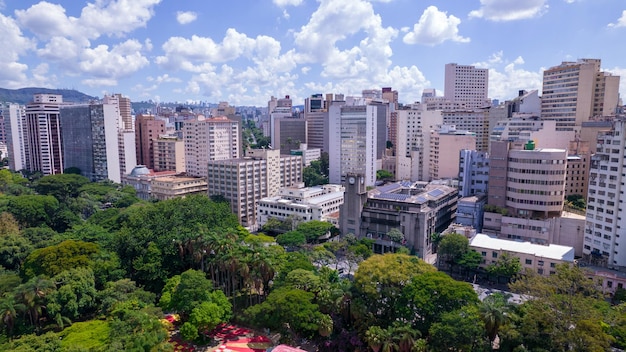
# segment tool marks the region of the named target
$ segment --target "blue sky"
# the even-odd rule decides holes
[[[626,0],[232,0],[118,0],[58,1],[0,0],[0,88],[17,88],[33,86],[76,89],[99,97],[106,93],[121,93],[135,100],[228,102],[235,105],[265,105],[270,96],[290,95],[296,104],[302,104],[304,98],[315,93],[338,93],[358,95],[362,89],[392,87],[399,91],[400,102],[410,103],[418,100],[424,87],[443,91],[444,64],[452,62],[490,68],[489,97],[502,100],[514,97],[520,89],[541,89],[542,71],[563,61],[574,61],[580,58],[601,58],[603,70],[622,76],[621,93],[626,93]]]

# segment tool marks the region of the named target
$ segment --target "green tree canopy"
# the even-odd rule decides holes
[[[39,195],[23,195],[19,196],[10,197],[8,203],[8,210],[15,218],[19,223],[22,228],[27,227],[36,227],[44,224],[51,225],[53,224],[53,218],[55,213],[59,207],[59,203],[53,196]]]
[[[91,266],[93,256],[99,253],[98,245],[86,242],[70,240],[66,240],[60,244],[34,250],[26,259],[24,263],[24,272],[27,277],[32,277],[40,275],[44,275],[50,277],[57,275],[66,270],[74,268]]]
[[[464,235],[456,233],[451,233],[443,236],[439,243],[438,248],[438,255],[442,257],[442,259],[452,264],[458,264],[463,257],[469,250],[469,240]]]
[[[89,179],[83,176],[75,174],[57,174],[53,175],[48,175],[41,178],[34,183],[34,187],[37,193],[44,195],[51,195],[61,202],[65,201],[69,198],[74,198],[78,196],[80,188],[90,182]]]

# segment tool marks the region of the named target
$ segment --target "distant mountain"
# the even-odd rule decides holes
[[[22,104],[26,104],[33,101],[33,95],[40,93],[47,94],[59,94],[63,96],[63,102],[86,102],[99,98],[90,96],[76,90],[64,89],[56,89],[42,88],[28,87],[30,88],[12,89],[8,89],[0,88],[0,102],[8,102]]]

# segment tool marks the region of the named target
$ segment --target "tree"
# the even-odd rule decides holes
[[[12,214],[8,212],[0,212],[0,236],[11,234],[19,234],[20,229],[19,228],[19,224]]]
[[[469,305],[454,311],[443,314],[440,322],[434,323],[429,330],[430,339],[430,344],[433,349],[437,351],[487,351],[489,348],[485,334],[484,327],[480,319],[477,308],[473,305]]]
[[[11,233],[13,234],[0,235],[0,266],[1,266],[9,270],[19,270],[21,267],[23,262],[33,249],[29,240],[16,233]]]
[[[405,237],[403,233],[398,229],[396,228],[392,228],[386,235],[391,241],[397,243],[401,243],[404,241]]]
[[[469,240],[463,235],[456,233],[451,233],[444,236],[441,240],[438,247],[438,255],[446,262],[450,264],[455,265],[459,263],[463,256],[469,249]]]
[[[54,282],[43,277],[34,277],[25,283],[22,284],[15,289],[16,296],[19,302],[24,305],[30,324],[39,330],[40,324],[40,318],[42,315],[45,305],[47,296],[56,289]]]
[[[96,244],[79,241],[67,240],[59,244],[35,250],[29,254],[24,263],[24,272],[27,277],[32,277],[40,275],[44,275],[52,277],[62,272],[73,268],[91,266],[93,256],[99,253],[99,249]]]
[[[394,174],[386,170],[377,170],[376,173],[376,179],[379,180],[393,180],[394,178]]]
[[[298,225],[296,229],[299,232],[305,235],[307,242],[311,243],[317,241],[319,237],[323,236],[330,232],[333,233],[337,233],[338,231],[333,224],[325,221],[311,220],[312,221],[303,222]]]
[[[472,249],[463,254],[463,255],[459,261],[459,266],[468,271],[473,271],[477,270],[481,263],[483,259],[481,254],[476,251]]]
[[[511,319],[511,307],[507,299],[503,294],[496,293],[486,297],[480,304],[478,313],[484,324],[487,335],[492,344],[493,344],[502,326],[508,323]]]
[[[509,280],[521,270],[521,265],[519,257],[515,257],[505,252],[503,252],[497,259],[495,263],[489,265],[486,269],[488,273],[493,275],[505,277]]]
[[[383,345],[384,341],[388,339],[388,332],[384,329],[378,326],[372,326],[365,332],[365,341],[368,345],[374,352],[378,352]]]
[[[569,351],[573,350],[588,351],[605,350],[612,339],[603,327],[602,322],[609,311],[607,302],[603,298],[601,293],[597,290],[593,281],[588,279],[584,269],[566,264],[560,264],[555,267],[555,274],[548,276],[542,276],[532,271],[527,270],[509,285],[512,291],[522,294],[529,299],[522,305],[519,329],[522,333],[522,342],[528,349],[539,348],[555,351]]]
[[[20,195],[22,196],[9,197],[8,210],[15,218],[19,223],[22,228],[27,227],[34,227],[46,224],[50,226],[53,222],[52,220],[55,213],[59,207],[59,203],[53,196],[37,195]]]
[[[276,237],[276,242],[280,245],[284,247],[295,247],[303,245],[306,243],[306,236],[302,233],[296,230],[281,234]]]
[[[146,308],[139,310],[127,310],[123,312],[117,317],[113,319],[110,323],[109,350],[120,351],[160,351],[167,346],[168,333],[164,326],[159,320],[160,316],[158,315],[160,312]]]
[[[75,174],[56,174],[54,175],[47,175],[34,182],[34,188],[36,192],[42,195],[51,195],[61,202],[65,202],[68,198],[74,198],[78,196],[81,187],[90,182],[90,180],[83,176]]]
[[[401,295],[398,300],[396,310],[401,320],[407,322],[420,331],[423,335],[427,334],[430,327],[433,323],[440,321],[442,314],[456,310],[468,305],[474,305],[478,303],[478,297],[472,286],[467,283],[455,280],[446,274],[441,272],[425,272],[412,277],[409,282],[404,288]]]
[[[80,267],[67,270],[53,277],[53,281],[56,283],[57,287],[47,298],[47,305],[48,313],[54,318],[57,314],[61,317],[66,317],[71,320],[76,320],[82,316],[86,316],[94,312],[96,308],[96,289],[93,271],[89,268],[85,267]]]
[[[14,295],[9,294],[4,296],[0,298],[0,321],[5,327],[7,331],[7,334],[10,338],[13,334],[13,330],[17,319],[19,314],[25,310],[25,306],[21,303],[17,301]]]

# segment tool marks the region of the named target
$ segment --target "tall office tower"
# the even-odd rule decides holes
[[[62,95],[44,94],[35,94],[32,102],[26,105],[25,118],[26,141],[25,145],[26,159],[25,169],[31,172],[40,172],[44,175],[58,174],[62,173],[64,169],[62,143],[62,136],[60,124],[59,112],[60,106],[63,102]]]
[[[444,97],[452,102],[465,103],[467,108],[474,109],[489,106],[488,97],[488,69],[480,69],[467,65],[459,65],[455,63],[448,63],[445,68]]]
[[[237,215],[241,225],[252,230],[256,230],[256,212],[257,202],[264,198],[278,195],[280,188],[294,186],[302,181],[302,162],[300,156],[280,156],[280,150],[262,149],[249,150],[246,157],[242,158],[208,161],[207,178],[212,181],[208,184],[208,196],[220,195],[229,201],[232,211]]]
[[[173,135],[163,135],[153,141],[154,159],[154,171],[158,172],[163,171],[175,171],[178,173],[186,172],[184,141]]]
[[[614,122],[613,128],[609,131],[598,133],[597,140],[598,148],[596,154],[592,156],[589,175],[589,188],[587,202],[586,222],[584,236],[583,258],[593,264],[622,269],[626,269],[626,235],[622,232],[626,225],[626,212],[623,203],[625,196],[621,190],[625,181],[623,161],[625,157],[626,141],[626,118],[618,117]]]
[[[188,175],[202,177],[207,177],[207,163],[212,160],[220,160],[238,158],[240,154],[239,147],[239,123],[231,120],[223,116],[220,117],[210,118],[199,117],[198,119],[185,121],[183,128],[183,135],[185,155],[185,168]]]
[[[65,168],[75,167],[80,169],[82,175],[94,182],[105,180],[110,180],[117,183],[121,183],[122,172],[120,159],[124,154],[120,152],[120,128],[124,123],[120,116],[118,104],[91,104],[87,105],[75,105],[60,107],[60,117],[63,140],[63,151]]]
[[[464,149],[476,150],[476,137],[474,133],[466,131],[457,130],[455,126],[447,125],[442,125],[430,131],[429,152],[429,180],[446,179],[455,179],[459,177],[459,152]]]
[[[153,146],[153,141],[157,139],[160,135],[165,134],[165,124],[163,120],[158,119],[153,115],[148,115],[140,114],[136,116],[135,123],[135,135],[136,147],[137,165],[144,165],[150,169],[154,169]]]
[[[19,171],[26,168],[26,159],[27,155],[26,150],[26,140],[25,115],[25,107],[17,104],[7,104],[3,106],[2,111],[4,118],[5,129],[9,161],[9,168],[14,171]]]
[[[415,181],[428,179],[428,155],[429,133],[431,129],[438,125],[444,124],[441,110],[426,110],[423,104],[413,104],[397,111],[399,127],[397,133],[396,164],[396,179]]]
[[[329,152],[328,141],[328,122],[329,116],[328,109],[333,100],[333,94],[328,94],[324,98],[322,94],[315,94],[305,99],[304,116],[307,126],[307,145],[312,148],[318,148],[322,150],[322,152]]]
[[[456,126],[457,130],[463,130],[475,133],[476,135],[476,150],[481,151],[489,151],[489,143],[490,121],[491,116],[490,109],[477,109],[475,110],[456,110],[442,111],[443,120],[443,124],[452,125]]]
[[[459,195],[462,197],[466,197],[478,195],[486,195],[488,187],[490,163],[490,158],[488,152],[479,152],[475,150],[464,149],[459,152]]]
[[[7,141],[7,135],[6,133],[8,122],[4,122],[9,119],[9,114],[8,110],[10,105],[6,104],[0,103],[0,145],[3,145],[2,144],[6,145]],[[1,159],[2,158],[3,158],[7,155],[2,155]],[[6,112],[4,111],[7,110]]]
[[[274,128],[272,132],[272,140],[271,144],[274,149],[280,149],[281,154],[290,154],[290,151],[299,148],[301,144],[306,144],[306,120],[301,118],[279,118],[274,120]]]
[[[373,186],[376,180],[376,171],[384,152],[386,141],[386,118],[388,110],[388,104],[369,102],[362,98],[350,98],[346,105],[331,105],[329,111],[329,183],[343,184],[347,173],[360,174],[364,176],[366,186]]]
[[[131,103],[130,99],[120,94],[116,94],[114,95],[105,95],[103,99],[103,103],[115,106],[118,117],[118,130],[119,150],[120,170],[121,174],[128,174],[137,165],[137,161],[135,137],[134,124],[133,125]]]
[[[620,77],[611,75],[600,71],[601,59],[581,59],[575,62],[563,62],[559,65],[545,70],[543,76],[543,81],[541,111],[541,117],[545,120],[557,120],[557,130],[573,130],[580,127],[584,121],[588,121],[595,116],[606,116],[615,114],[618,103],[618,93]]]
[[[389,102],[390,109],[389,120],[387,124],[387,140],[391,142],[392,155],[396,155],[397,150],[396,147],[397,147],[398,115],[397,111],[398,109],[398,91],[388,87],[384,87],[382,90],[382,98]]]

